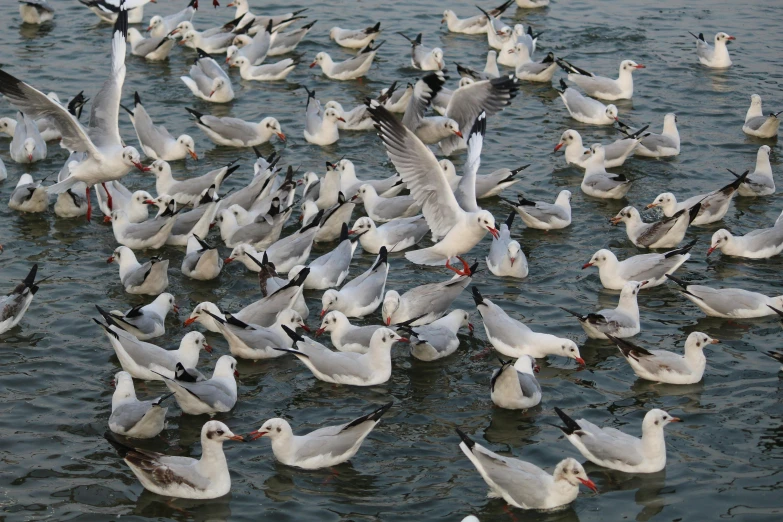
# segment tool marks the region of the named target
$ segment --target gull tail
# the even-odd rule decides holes
[[[406,259],[415,264],[431,266],[439,266],[443,264],[446,258],[441,254],[436,252],[431,247],[427,248],[407,252],[405,255]]]
[[[721,191],[726,191],[730,194],[739,189],[740,185],[746,182],[748,176],[750,172],[748,169],[743,174],[739,175],[736,180],[721,189]]]
[[[559,408],[555,407],[554,409],[556,413],[560,418],[565,425],[564,427],[556,426],[563,431],[566,435],[570,435],[581,430],[579,424],[566,414]]]
[[[466,434],[458,428],[455,428],[456,433],[457,433],[462,441],[467,447],[468,449],[472,451],[473,447],[475,446],[475,442]]]
[[[684,255],[688,253],[696,243],[698,240],[698,238],[692,241],[684,246],[678,249],[667,252],[664,255],[665,258],[669,258],[678,255]]]
[[[352,427],[358,426],[364,423],[364,422],[371,421],[376,423],[379,422],[383,415],[390,409],[393,404],[393,401],[385,404],[379,408],[368,414],[358,418],[345,425],[341,431],[344,431]]]
[[[472,285],[472,293],[474,301],[477,307],[480,305],[484,304],[483,296],[481,294],[478,288],[474,285],[473,287]]]
[[[774,359],[783,364],[783,353],[779,352],[771,351],[765,351],[764,353],[770,357]]]
[[[380,30],[381,22],[378,22],[373,26],[365,29],[365,34],[371,34],[378,33]]]
[[[559,308],[568,313],[576,317],[580,320],[584,320],[585,316],[583,314],[579,313],[573,311],[563,307],[559,307]]]

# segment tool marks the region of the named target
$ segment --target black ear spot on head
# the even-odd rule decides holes
[[[655,425],[659,425],[659,421],[657,419],[655,422]]]
[[[210,430],[207,434],[207,438],[211,440],[212,439],[214,438],[215,434],[215,432],[211,431]]]
[[[281,432],[281,428],[279,427],[277,427],[277,431],[278,433]]]

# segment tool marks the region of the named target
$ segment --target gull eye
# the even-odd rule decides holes
[[[222,430],[218,430],[217,433],[220,437],[221,436],[224,434],[224,431]]]
[[[573,469],[573,474],[577,475],[579,474],[579,470],[577,469]]]

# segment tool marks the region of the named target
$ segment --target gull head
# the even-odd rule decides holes
[[[325,109],[324,115],[324,119],[334,122],[338,121],[345,122],[345,119],[341,116],[339,112],[333,108]]]
[[[301,328],[309,333],[310,329],[305,323],[301,315],[296,311],[290,308],[288,308],[281,311],[277,314],[276,321],[279,325],[284,325],[295,331],[299,328]]]
[[[195,356],[195,360],[198,360],[198,355],[203,348],[207,353],[212,353],[213,349],[207,342],[206,338],[201,332],[193,331],[185,335],[182,339],[179,347],[184,351],[190,352]],[[222,313],[218,316],[222,317]]]
[[[447,180],[451,180],[457,176],[456,169],[454,163],[447,159],[443,159],[439,161],[441,169],[445,176]]]
[[[323,294],[322,299],[322,310],[319,316],[323,317],[328,311],[335,309],[339,305],[340,301],[340,297],[338,291],[334,289],[329,289]]]
[[[171,34],[176,34],[183,35],[190,31],[194,31],[194,27],[190,21],[182,21],[174,29]]]
[[[627,224],[633,222],[641,221],[641,217],[637,209],[632,206],[627,206],[620,211],[617,215],[610,219],[611,225],[616,225],[622,222]]]
[[[151,18],[148,26],[146,29],[147,33],[154,29],[158,27],[164,23],[164,21],[162,17],[158,15],[156,15]]]
[[[628,298],[631,298],[635,300],[637,295],[641,288],[650,281],[629,281],[625,283],[621,291],[620,298],[621,301]]]
[[[320,326],[315,332],[316,336],[320,335],[325,332],[332,332],[338,328],[348,323],[348,319],[341,311],[333,310],[325,315]]]
[[[111,212],[110,217],[112,223],[120,223],[128,221],[128,217],[125,211],[120,209],[116,209]]]
[[[151,169],[142,165],[139,153],[134,147],[128,146],[122,149],[122,162],[129,166],[134,166],[142,172],[146,172]]]
[[[115,388],[115,391],[112,398],[113,401],[127,399],[132,397],[135,398],[135,390],[133,386],[133,380],[131,375],[126,371],[120,371],[116,373],[112,383]]]
[[[540,367],[536,363],[536,359],[530,355],[524,354],[516,360],[513,366],[516,370],[522,373],[526,373],[532,375],[540,372]]]
[[[237,365],[237,361],[234,357],[227,355],[222,355],[217,362],[213,374],[213,378],[217,377],[232,376],[235,378],[239,377],[239,373],[236,369]]]
[[[156,160],[150,165],[149,169],[153,174],[156,178],[162,176],[171,177],[171,169],[169,163],[164,160]]]
[[[437,62],[440,69],[443,69],[445,65],[443,61],[443,53],[442,49],[438,48],[434,48],[431,52],[431,54],[433,58]]]
[[[121,266],[124,262],[131,263],[136,262],[136,257],[131,249],[125,246],[118,246],[113,252],[111,256],[107,259],[107,263],[111,263],[117,261]]]
[[[642,425],[642,429],[643,433],[650,429],[660,429],[672,422],[681,422],[681,419],[674,417],[665,411],[660,409],[652,409],[645,416]]]
[[[721,342],[717,339],[710,338],[707,334],[700,332],[692,332],[687,338],[685,344],[685,349],[686,355],[689,349],[696,349],[700,351],[704,349],[708,344],[717,344]]]
[[[131,197],[133,202],[138,205],[157,205],[150,193],[142,190],[138,190],[133,193]]]
[[[351,160],[343,158],[337,164],[337,170],[341,172],[346,172],[346,170],[350,170],[351,172],[355,174],[355,168],[353,163]]]
[[[446,119],[446,121],[442,124],[448,131],[461,138],[464,136],[460,130],[459,125],[455,120],[451,119]]]
[[[229,257],[225,259],[225,263],[229,263],[236,259],[241,259],[246,256],[250,256],[254,255],[258,253],[255,248],[251,245],[247,243],[242,243],[234,247]]]
[[[409,339],[401,336],[389,328],[382,327],[377,329],[373,334],[370,341],[370,347],[377,346],[390,349],[396,342],[408,343]]]
[[[179,45],[184,45],[189,43],[193,43],[197,35],[196,31],[192,29],[185,31],[182,35],[182,37],[179,43]]]
[[[706,254],[709,255],[717,249],[721,249],[730,242],[733,237],[729,231],[725,229],[720,229],[713,234],[711,241],[711,245]]]
[[[762,145],[759,149],[759,153],[762,153],[765,154],[768,159],[771,153],[771,148],[767,145]]]
[[[639,64],[632,60],[625,60],[621,62],[620,69],[622,71],[626,71],[632,73],[634,70],[646,68],[646,66]]]
[[[333,27],[335,28],[331,28],[329,32],[329,36],[330,40],[335,40],[335,38],[336,32],[340,29],[337,27]]]
[[[348,232],[351,234],[355,234],[359,237],[368,232],[375,230],[376,226],[372,219],[366,216],[357,219],[353,226]]]
[[[472,84],[475,83],[475,80],[469,77],[461,77],[459,83],[459,88],[464,87]]]
[[[174,296],[169,293],[162,293],[153,301],[156,302],[160,301],[165,307],[166,314],[173,309],[175,313],[179,313],[179,307],[176,305]]]
[[[214,320],[207,312],[221,318],[225,317],[218,307],[214,303],[205,301],[197,305],[191,313],[188,319],[183,322],[184,326],[188,326],[197,321],[202,322],[205,320],[210,319]]]
[[[581,136],[578,131],[569,129],[562,134],[560,140],[556,146],[554,147],[554,151],[557,151],[564,146],[568,146],[573,143],[577,143],[581,148],[582,144]]]
[[[605,249],[602,249],[594,253],[589,262],[585,263],[581,269],[585,269],[594,266],[600,267],[604,265],[607,261],[612,259],[616,260],[616,256],[609,250]]]
[[[673,193],[666,192],[668,193],[663,193],[657,196],[654,201],[646,206],[647,209],[658,207],[662,207],[666,211],[669,207],[676,206],[676,198]]]
[[[760,95],[756,94],[752,94],[751,99],[751,106],[754,107],[759,107],[759,109],[762,105],[762,101]]]
[[[461,309],[457,309],[452,311],[449,315],[454,315],[459,317],[461,322],[460,323],[460,327],[467,327],[471,333],[474,331],[474,327],[470,320],[470,316],[468,312]]]
[[[0,118],[0,132],[1,132],[10,136],[13,136],[15,129],[16,125],[16,121],[12,119],[7,117],[2,117],[4,118]]]
[[[33,162],[33,154],[36,149],[36,143],[34,139],[29,137],[24,140],[23,147],[27,157],[28,161]]]
[[[238,56],[233,59],[233,63],[229,66],[235,66],[240,68],[240,69],[246,66],[250,66],[251,64],[248,58],[244,56]],[[227,56],[226,63],[227,63],[232,59]]]
[[[714,40],[716,45],[718,42],[722,42],[725,44],[727,44],[736,39],[732,36],[724,32],[718,32],[715,36]]]
[[[227,85],[224,79],[222,78],[215,78],[212,84],[211,92],[209,94],[210,99],[215,93],[220,91],[224,89]]]
[[[477,223],[479,227],[488,230],[496,240],[499,236],[499,233],[496,227],[494,218],[490,212],[485,210],[477,212],[475,218]]]
[[[386,292],[382,306],[382,315],[384,324],[388,326],[391,324],[392,315],[399,309],[401,302],[400,294],[394,290],[390,290]]]
[[[274,133],[281,141],[286,142],[286,135],[282,132],[281,126],[279,122],[276,118],[272,117],[265,117],[260,121],[259,126],[264,129],[271,134]]]
[[[210,441],[221,444],[225,441],[230,440],[244,442],[244,438],[240,435],[236,435],[223,423],[212,419],[203,426],[201,434],[202,444]]]
[[[507,250],[507,255],[509,259],[510,265],[513,267],[516,261],[520,257],[521,247],[517,241],[513,240],[508,243]]]
[[[456,19],[457,18],[455,13],[453,12],[455,11],[449,10],[448,9],[443,12],[441,23],[442,24],[450,20]]]
[[[560,343],[561,356],[573,359],[579,364],[583,366],[586,364],[584,360],[581,357],[579,349],[577,344],[573,340],[563,338],[559,339]]]
[[[195,150],[195,144],[193,139],[191,136],[183,134],[177,138],[177,144],[185,148],[187,152],[194,160],[198,160],[198,156]]]
[[[239,48],[241,48],[251,43],[253,39],[247,35],[243,34],[241,35],[237,35],[232,42],[233,45]]]
[[[605,111],[605,115],[609,118],[616,121],[618,120],[618,111],[617,107],[613,104],[609,104],[611,105],[608,105]]]
[[[596,485],[589,478],[581,464],[573,458],[566,458],[558,464],[554,471],[553,476],[555,482],[560,481],[564,481],[578,488],[580,484],[596,492],[598,491]]]
[[[516,54],[517,58],[521,58],[525,62],[530,60],[529,48],[523,43],[517,43],[513,48],[508,51],[509,54]]]
[[[280,418],[273,418],[264,422],[262,426],[256,430],[249,433],[248,436],[250,440],[256,440],[265,436],[273,440],[280,437],[291,437],[293,433],[289,423],[285,420]]]
[[[232,44],[232,45],[228,47],[226,52],[227,56],[226,55],[225,63],[231,63],[232,58],[239,52],[239,47],[236,45]],[[233,61],[235,62],[231,64],[232,66],[236,65],[237,61]]]
[[[317,65],[323,65],[331,60],[329,56],[326,52],[319,52],[315,57],[313,62],[311,63],[309,67],[312,68],[316,66]]]
[[[359,187],[356,195],[352,196],[352,200],[356,200],[360,198],[366,202],[366,198],[369,196],[373,197],[377,197],[377,193],[372,185],[368,184],[364,184]]]
[[[325,108],[327,109],[331,108],[336,110],[342,114],[345,112],[342,106],[339,102],[332,100],[325,104]]]

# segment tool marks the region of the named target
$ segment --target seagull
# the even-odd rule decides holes
[[[35,281],[38,268],[38,264],[34,264],[25,278],[21,283],[16,286],[12,292],[4,296],[0,296],[0,335],[14,327],[21,321],[39,288]],[[3,249],[0,245],[0,253]]]
[[[605,148],[600,144],[594,144],[589,150],[589,157],[584,166],[585,172],[580,188],[586,195],[598,198],[607,199],[623,199],[631,188],[631,181],[626,178],[624,174],[611,174],[606,171],[605,162]]]
[[[327,242],[331,242],[340,238],[342,234],[342,229],[343,225],[347,225],[356,206],[353,202],[347,201],[342,193],[339,193],[337,203],[332,207],[326,210],[322,219],[320,227],[316,233],[314,240],[316,243]],[[319,211],[316,204],[311,201],[304,201],[302,208],[302,214],[303,222],[311,223]]]
[[[376,330],[384,327],[380,325],[354,326],[342,312],[335,310],[329,312],[324,316],[320,327],[316,330],[315,335],[318,336],[325,332],[330,333],[330,338],[333,345],[338,351],[347,352],[366,353],[369,347],[372,336]]]
[[[423,214],[433,233],[439,240],[436,244],[428,248],[406,252],[406,258],[413,263],[435,266],[448,261],[453,257],[461,255],[472,249],[489,230],[496,238],[498,234],[493,216],[487,210],[465,211],[459,204],[434,155],[413,132],[406,128],[387,110],[375,102],[370,102],[370,109],[388,154],[414,198],[423,206]],[[483,118],[479,120],[479,130],[485,122]]]
[[[717,344],[721,342],[701,332],[693,332],[686,338],[683,356],[667,350],[647,350],[622,339],[608,337],[616,344],[636,375],[641,378],[649,381],[672,384],[693,384],[701,381],[706,367],[706,358],[702,350],[709,344]]]
[[[421,212],[422,208],[415,198],[411,196],[382,197],[378,195],[373,186],[369,184],[362,184],[351,200],[356,200],[360,198],[363,202],[367,216],[377,222],[384,223],[392,220],[392,219],[413,217]]]
[[[117,325],[133,335],[138,339],[143,341],[165,335],[165,320],[169,312],[173,309],[176,314],[179,310],[171,293],[162,293],[151,303],[134,307],[124,313],[117,311],[110,312]]]
[[[444,11],[441,24],[446,23],[449,31],[454,33],[469,34],[473,35],[487,33],[487,27],[488,19],[486,15],[477,15],[461,19],[457,17],[455,12],[448,9]],[[507,10],[514,0],[508,0],[497,7],[488,11],[488,14],[495,18],[499,17]]]
[[[324,212],[320,211],[311,222],[292,234],[276,241],[267,248],[265,254],[268,258],[275,266],[278,273],[287,274],[292,268],[305,262],[308,258],[314,242],[314,238],[319,229],[321,220]],[[231,258],[236,257],[232,251]],[[234,248],[240,248],[241,245]]]
[[[618,306],[613,309],[603,309],[595,313],[583,314],[559,307],[563,310],[576,317],[589,337],[595,339],[608,339],[608,335],[620,338],[632,337],[640,333],[640,322],[637,295],[641,287],[646,285],[648,281],[629,281],[624,285],[620,295]]]
[[[225,424],[219,421],[212,420],[203,425],[201,432],[202,455],[199,460],[188,457],[170,456],[144,449],[137,449],[126,445],[113,437],[105,436],[115,448],[145,489],[159,495],[171,497],[191,499],[211,499],[221,497],[229,493],[231,488],[231,478],[223,450],[223,442],[227,440],[244,441],[242,436],[233,434]]]
[[[496,406],[506,409],[524,410],[537,406],[543,397],[541,387],[534,374],[540,370],[533,357],[528,355],[523,355],[514,362],[512,360],[504,361],[498,357],[501,367],[493,371],[490,383],[491,400]]]
[[[475,175],[475,190],[477,199],[485,199],[499,195],[504,190],[510,187],[521,180],[514,177],[530,166],[530,163],[514,169],[501,168],[485,175]],[[457,175],[453,162],[447,159],[442,159],[439,163],[451,187],[456,191],[465,176],[461,176]],[[473,170],[477,169],[478,165],[474,162],[466,162],[465,167],[465,174],[469,177],[473,175]],[[469,182],[467,179],[462,189],[469,188]]]
[[[255,123],[236,118],[205,115],[191,108],[185,108],[194,117],[197,125],[214,144],[240,148],[253,147],[269,142],[272,137],[276,135],[281,141],[285,142],[286,138],[277,119],[273,117],[266,117]]]
[[[358,192],[359,187],[363,184],[369,184],[373,186],[378,194],[384,197],[393,197],[399,194],[403,190],[405,186],[398,173],[384,179],[358,179],[355,165],[351,160],[343,158],[334,166],[334,170],[339,174],[340,190],[346,198],[350,198]]]
[[[602,249],[595,252],[588,262],[583,265],[582,270],[594,266],[598,267],[600,280],[604,288],[612,290],[622,290],[626,283],[633,281],[646,280],[645,289],[661,285],[667,281],[665,275],[673,273],[691,257],[690,251],[698,240],[694,240],[681,248],[662,253],[652,253],[632,256],[622,261],[618,260],[614,253],[607,249]]]
[[[375,263],[366,271],[344,285],[340,290],[330,289],[323,294],[321,314],[322,318],[329,310],[339,310],[348,317],[363,317],[372,313],[379,307],[384,299],[384,293],[389,267],[387,257],[388,253],[386,247],[381,247]]]
[[[179,380],[160,374],[170,391],[174,393],[174,397],[183,412],[190,415],[213,414],[220,412],[229,412],[237,402],[237,386],[235,378],[239,376],[236,368],[237,360],[228,355],[223,355],[218,360],[211,378],[203,381],[191,382]]]
[[[112,41],[112,74],[93,101],[89,125],[86,130],[67,109],[24,82],[0,69],[0,92],[14,105],[30,117],[37,118],[49,116],[62,135],[62,145],[71,151],[87,153],[85,159],[78,163],[69,164],[70,175],[63,181],[46,188],[49,193],[59,194],[65,192],[79,182],[86,183],[88,207],[87,219],[91,219],[91,201],[88,190],[93,184],[120,179],[134,166],[143,171],[145,167],[141,163],[136,148],[123,146],[118,129],[118,114],[122,87],[125,76],[125,43],[128,23],[125,0],[121,0],[121,9],[114,29]]]
[[[167,287],[169,282],[167,273],[169,261],[154,257],[142,264],[138,262],[136,257],[132,250],[126,246],[120,246],[115,249],[112,255],[108,258],[107,263],[118,261],[121,282],[127,293],[135,294],[160,295]]]
[[[501,277],[513,277],[521,279],[527,277],[528,273],[528,266],[527,259],[518,241],[511,239],[510,229],[516,212],[512,211],[505,223],[501,225],[498,238],[493,237],[490,249],[489,254],[485,259],[488,269],[495,275]]]
[[[646,67],[631,60],[625,60],[620,63],[618,80],[595,75],[571,64],[563,59],[557,59],[557,64],[568,73],[568,79],[584,90],[587,95],[596,98],[613,101],[614,100],[631,99],[633,95],[633,72],[638,69],[642,69]]]
[[[180,78],[195,96],[209,102],[218,103],[227,103],[234,99],[235,94],[229,76],[211,56],[199,47],[198,52],[198,57],[189,70],[189,76],[181,76]]]
[[[131,46],[131,54],[144,58],[148,61],[162,61],[167,60],[171,51],[175,45],[176,41],[171,33],[166,33],[160,36],[153,36],[146,38],[135,28],[128,29],[128,42]]]
[[[347,225],[343,224],[343,231],[340,242],[335,249],[315,259],[306,266],[311,270],[304,284],[305,289],[323,290],[340,286],[348,275],[350,264],[358,242],[349,240]],[[305,266],[300,264],[293,267],[288,274],[290,278],[294,278]]]
[[[306,108],[306,121],[304,133],[305,140],[309,143],[321,146],[326,146],[335,143],[339,138],[338,121],[346,122],[335,109],[330,109],[322,110],[320,103],[315,97],[315,91],[309,91],[305,86],[308,94],[308,98]]]
[[[146,156],[155,160],[174,161],[183,159],[189,154],[194,160],[198,160],[193,138],[184,133],[175,139],[163,125],[156,126],[142,104],[139,94],[137,91],[134,95],[134,108],[130,109],[123,107],[129,115],[142,149]]]
[[[27,173],[23,173],[20,177],[11,195],[8,205],[12,210],[29,213],[40,213],[45,212],[48,207],[49,201],[49,195],[46,188],[42,185],[43,181],[35,182],[32,176]]]
[[[235,18],[243,20],[240,25],[243,27],[250,26],[259,27],[265,27],[270,19],[272,20],[274,25],[282,29],[288,26],[297,19],[305,17],[296,16],[308,9],[306,8],[291,12],[270,16],[266,16],[254,15],[249,12],[249,4],[248,0],[232,0],[226,7],[236,6]],[[251,27],[250,34],[254,32]]]
[[[758,150],[755,168],[753,172],[746,177],[744,182],[740,186],[738,190],[738,195],[744,197],[754,197],[771,195],[775,193],[775,185],[770,162],[770,155],[771,151],[770,147],[766,145],[762,145]],[[729,170],[735,177],[741,176],[730,170]]]
[[[272,359],[285,354],[275,349],[279,347],[290,348],[292,344],[282,327],[284,326],[294,331],[299,327],[309,330],[299,313],[291,309],[285,309],[278,313],[276,320],[269,328],[253,324],[248,324],[228,314],[224,317],[205,311],[215,322],[219,331],[228,342],[231,354],[240,358],[252,360]]]
[[[308,367],[315,377],[325,382],[358,386],[373,386],[385,383],[390,379],[392,367],[391,360],[391,347],[398,342],[408,342],[408,340],[387,328],[380,328],[373,333],[368,351],[363,354],[352,352],[335,352],[320,344],[309,339],[301,337],[289,329],[284,328],[293,341],[295,348],[275,348],[275,349],[293,354]]]
[[[170,165],[166,160],[154,160],[149,169],[155,177],[156,191],[158,195],[171,195],[178,205],[191,205],[201,200],[201,193],[214,186],[214,190],[219,190],[223,181],[241,166],[232,162],[220,168],[211,171],[203,175],[180,180],[173,178]]]
[[[517,43],[513,48],[506,51],[510,54],[514,54],[513,61],[513,65],[515,69],[515,75],[517,79],[533,82],[550,83],[558,66],[555,55],[551,52],[539,62],[533,61],[530,56],[530,51],[527,45],[523,43]]]
[[[377,53],[377,50],[382,46],[384,42],[382,42],[373,48],[374,41],[370,41],[357,55],[342,62],[334,62],[328,53],[324,52],[319,52],[309,67],[312,68],[319,65],[324,75],[331,79],[338,80],[353,80],[363,77],[369,70]]]
[[[46,0],[19,0],[19,11],[23,21],[23,23],[30,24],[39,25],[53,20],[54,14],[54,10]]]
[[[46,159],[47,153],[47,148],[46,143],[40,133],[36,122],[23,113],[18,111],[17,116],[17,124],[14,130],[13,138],[10,144],[10,153],[11,159],[20,164],[31,164]]]
[[[269,50],[266,56],[277,56],[293,52],[301,41],[302,41],[317,21],[315,20],[297,29],[284,33],[279,31],[275,33]]]
[[[676,123],[678,119],[674,113],[667,113],[664,118],[663,130],[661,134],[649,133],[643,134],[641,141],[634,150],[634,155],[638,156],[658,158],[675,156],[680,154],[680,138]],[[628,138],[637,138],[640,132],[645,130],[647,126],[632,132],[628,126],[618,120],[617,122],[621,132],[625,133]]]
[[[509,200],[500,198],[517,212],[527,227],[546,231],[565,228],[571,224],[571,209],[570,202],[572,194],[567,190],[561,190],[554,203],[548,203],[540,201],[533,201],[526,199],[522,194],[518,195],[518,201],[515,203]]]
[[[697,37],[693,32],[689,32],[697,41],[697,55],[700,63],[710,68],[727,68],[732,65],[727,46],[730,41],[734,41],[736,38],[724,32],[718,32],[714,38],[714,47],[707,43],[702,32]]]
[[[710,247],[707,252],[707,256],[718,249],[725,255],[751,259],[764,259],[776,256],[783,252],[783,220],[778,220],[772,227],[754,230],[742,236],[734,236],[728,230],[722,229],[713,234]]]
[[[442,89],[446,79],[440,71],[426,75],[417,81],[402,120],[402,124],[407,128],[413,131],[422,142],[429,145],[438,143],[452,134],[463,136],[458,122],[445,116],[425,117],[426,110]]]
[[[628,237],[635,246],[642,248],[676,248],[682,241],[688,228],[700,210],[701,204],[697,203],[689,209],[683,209],[677,212],[670,217],[665,217],[659,221],[652,223],[644,223],[637,209],[631,206],[625,207],[614,217],[609,220],[614,226],[623,221],[626,225],[626,230]]]
[[[439,48],[430,48],[422,45],[422,34],[420,33],[413,40],[404,34],[397,32],[411,43],[411,64],[413,68],[425,71],[437,71],[444,70],[445,66],[445,62],[443,58],[443,50]]]
[[[396,290],[387,291],[383,299],[382,312],[383,321],[387,326],[394,325],[418,326],[431,323],[444,315],[466,287],[471,283],[473,274],[477,271],[478,263],[470,267],[464,260],[460,259],[463,265],[463,271],[448,267],[457,274],[449,280],[417,286],[400,295]]]
[[[224,265],[224,261],[220,256],[218,249],[207,243],[194,233],[189,236],[186,252],[182,262],[181,269],[182,273],[187,277],[197,280],[204,281],[215,279],[220,273]]]
[[[191,21],[198,9],[198,0],[191,0],[185,8],[170,15],[165,16],[155,15],[150,20],[145,32],[149,32],[151,37],[155,38],[167,35],[176,28],[179,23],[185,21]]]
[[[380,33],[381,22],[378,22],[374,25],[361,29],[355,30],[336,27],[330,28],[329,35],[330,40],[334,40],[340,46],[352,49],[362,49],[372,42]]]
[[[738,288],[727,288],[717,289],[709,286],[689,284],[682,280],[670,275],[665,276],[678,284],[683,295],[695,304],[708,316],[732,319],[739,318],[754,318],[775,315],[774,308],[783,309],[783,296],[769,297],[763,294]]]
[[[276,81],[283,80],[292,72],[296,65],[293,59],[285,59],[274,63],[252,66],[248,58],[240,56],[234,59],[234,65],[239,67],[241,76],[244,80],[253,81]]]
[[[626,137],[604,146],[605,158],[605,168],[615,168],[623,165],[628,157],[632,155],[640,142],[644,139],[645,132],[649,126],[645,126],[633,133],[629,133]],[[584,169],[590,157],[590,149],[586,149],[583,145],[582,137],[577,130],[569,129],[562,134],[559,143],[554,147],[555,152],[559,150],[565,145],[564,154],[567,163]]]
[[[378,227],[372,219],[366,216],[357,219],[349,231],[349,234],[356,234],[364,252],[376,254],[384,246],[388,252],[399,252],[418,244],[430,230],[423,216],[419,215],[414,217],[394,219],[385,223]]]
[[[500,19],[478,6],[476,6],[484,15],[487,19],[486,30],[488,45],[492,48],[502,52],[504,47],[511,44],[515,38],[515,34],[509,26],[499,20]]]
[[[455,352],[461,343],[457,335],[461,326],[467,326],[472,334],[473,327],[469,320],[469,315],[465,310],[457,309],[428,324],[413,327],[406,324],[398,326],[398,330],[409,333],[410,350],[413,357],[419,360],[429,362],[447,357]],[[406,323],[416,322],[412,320]]]
[[[543,7],[548,6],[551,0],[516,0],[516,5],[520,8],[531,9]]]
[[[479,72],[468,67],[464,67],[457,63],[457,71],[463,79],[467,78],[476,81],[498,78],[500,74],[498,67],[497,52],[494,50],[490,50],[487,54],[486,62],[483,71]]]
[[[136,250],[149,249],[158,249],[164,246],[178,217],[172,210],[176,204],[172,200],[167,211],[157,217],[141,223],[131,223],[123,210],[112,211],[111,216],[112,227],[115,239],[120,244]]]
[[[569,87],[561,78],[558,92],[567,110],[572,118],[583,123],[597,125],[612,125],[617,120],[618,114],[617,106],[611,104],[607,106],[600,102],[591,98],[586,97],[572,87]]]
[[[165,428],[165,419],[168,409],[160,405],[168,396],[142,402],[137,399],[131,374],[125,371],[115,373],[115,389],[112,399],[112,411],[108,421],[109,429],[114,433],[130,438],[147,439],[156,437]]]
[[[191,332],[182,337],[178,350],[166,350],[156,345],[138,340],[134,335],[119,327],[113,315],[97,307],[106,322],[102,323],[96,319],[93,320],[103,328],[108,339],[119,360],[123,370],[136,378],[146,380],[162,380],[162,376],[174,377],[178,363],[188,369],[195,369],[198,363],[200,352],[202,348],[211,353],[212,349],[202,334],[198,332]]]
[[[783,110],[776,113],[770,113],[766,118],[763,114],[761,97],[757,94],[751,95],[751,104],[746,114],[745,121],[742,128],[743,132],[751,136],[768,139],[776,138],[779,130],[780,122],[779,116]]]
[[[113,210],[124,210],[131,222],[136,223],[146,221],[149,217],[149,209],[154,198],[147,191],[141,190],[132,192],[118,181],[112,181],[96,187],[96,195],[99,203],[99,207],[104,214],[104,222],[110,222],[110,215]],[[110,195],[112,202],[112,208],[108,208],[108,201]]]
[[[484,327],[488,340],[497,351],[509,357],[518,358],[529,355],[535,358],[543,358],[549,355],[556,355],[574,359],[579,365],[585,365],[585,361],[581,358],[579,349],[575,342],[569,339],[557,337],[549,334],[534,332],[526,325],[508,316],[502,308],[488,299],[483,298],[478,288],[474,286],[473,291],[474,301],[482,318]]]
[[[192,29],[185,31],[177,31],[181,36],[179,44],[198,50],[201,55],[201,53],[220,54],[225,53],[234,40],[234,33],[219,33],[208,36],[198,31]]]
[[[246,38],[245,35],[237,35],[232,41],[232,45],[227,48],[226,52],[227,56],[225,62],[232,66],[241,65],[236,62],[241,57],[245,57],[247,66],[257,66],[264,62],[268,54],[273,38],[273,26],[271,18],[264,31],[260,31],[248,42],[244,43],[241,47],[237,47],[238,42]]]
[[[680,419],[672,416],[665,411],[658,409],[653,409],[647,412],[642,423],[642,438],[636,438],[610,426],[602,428],[584,419],[574,420],[555,406],[556,412],[566,426],[557,426],[565,434],[567,439],[578,449],[581,454],[591,462],[600,466],[629,473],[655,473],[664,469],[666,462],[666,449],[663,428],[671,422],[680,422]]]
[[[105,0],[78,0],[87,7],[103,21],[109,23],[116,23],[120,16],[122,11],[128,12],[127,19],[129,24],[138,24],[142,23],[143,17],[143,6],[150,2],[154,2],[154,0],[123,0]]]
[[[265,421],[259,429],[248,434],[252,441],[265,436],[271,440],[272,448],[275,459],[285,465],[306,469],[320,469],[335,466],[348,461],[357,453],[365,439],[378,424],[383,416],[394,403],[390,402],[368,414],[341,425],[324,427],[300,436],[294,435],[290,424],[282,418],[273,418]]]
[[[748,170],[731,183],[710,193],[693,196],[679,203],[674,194],[669,192],[658,195],[651,204],[647,205],[648,209],[656,207],[662,208],[664,216],[671,217],[680,210],[690,209],[695,204],[700,203],[699,213],[693,219],[690,225],[701,226],[716,222],[722,219],[726,214],[735,194],[750,172]]]
[[[489,498],[501,498],[512,506],[524,509],[551,510],[568,505],[576,499],[581,484],[597,492],[595,484],[589,479],[582,466],[573,458],[564,459],[556,466],[552,475],[531,463],[497,454],[476,443],[458,428],[457,433],[462,440],[459,447],[472,463],[490,488]]]

